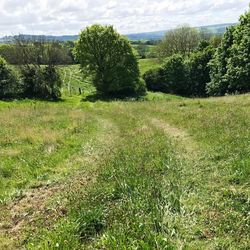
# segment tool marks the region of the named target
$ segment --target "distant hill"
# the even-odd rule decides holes
[[[133,34],[128,34],[127,37],[131,40],[159,40],[163,38],[164,36],[169,30],[165,30],[161,31],[149,32]],[[219,24],[213,25],[196,27],[198,29],[205,32],[215,34],[223,34],[226,30],[226,28],[232,26],[236,25],[236,23],[228,23],[224,24]]]
[[[31,39],[43,37],[48,41],[55,41],[53,40],[65,42],[68,41],[74,41],[78,39],[78,35],[64,35],[60,36],[44,35],[31,35],[21,34],[27,39]],[[0,43],[5,43],[13,41],[15,36],[6,36],[2,38],[0,38]]]
[[[126,35],[129,39],[134,41],[137,40],[159,40],[163,38],[165,34],[165,33],[170,30],[165,30],[161,31],[149,32],[142,33],[128,34]],[[208,33],[219,34],[223,34],[226,30],[227,27],[235,25],[237,23],[228,23],[224,24],[220,24],[197,27],[200,30]],[[79,35],[64,35],[60,36],[43,36],[46,40],[53,41],[51,40],[64,41],[62,42],[69,41],[73,41],[77,40],[78,36]],[[6,36],[2,38],[0,38],[0,43],[5,43],[13,41],[14,37],[15,36]],[[31,35],[23,35],[28,39],[30,39],[36,37],[41,37],[41,36]]]

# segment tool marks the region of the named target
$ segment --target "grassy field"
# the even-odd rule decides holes
[[[78,94],[79,92],[79,88],[81,88],[85,94],[88,94],[94,91],[94,89],[90,84],[91,80],[89,79],[83,79],[78,65],[74,65],[70,66],[63,66],[59,67],[63,82],[64,83],[63,94],[67,96],[67,95],[71,95]],[[147,71],[150,69],[156,68],[159,66],[159,62],[155,59],[141,59],[139,60],[139,64],[140,70],[142,75]]]
[[[141,74],[142,75],[147,71],[151,69],[153,69],[159,67],[159,63],[157,59],[142,59],[138,61],[140,62],[139,63]]]
[[[86,97],[93,89],[86,83],[83,87],[78,69],[74,66],[71,68],[60,68],[64,77],[64,99],[59,102],[46,102],[26,100],[0,103],[0,249],[188,249],[249,249],[250,239],[250,95],[232,96],[220,98],[198,99],[189,99],[156,93],[150,93],[140,101],[86,101]],[[86,91],[82,96],[69,94],[68,83],[76,89],[80,86]]]

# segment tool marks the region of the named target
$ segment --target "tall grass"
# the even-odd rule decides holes
[[[158,95],[155,100],[151,94],[145,101],[82,102],[80,97],[72,97],[61,103],[22,102],[10,104],[0,103],[2,119],[0,137],[2,157],[1,165],[3,189],[2,197],[7,197],[17,187],[20,180],[27,180],[19,187],[25,190],[32,183],[38,183],[37,176],[45,175],[48,181],[53,179],[57,174],[68,172],[68,178],[61,178],[68,184],[73,179],[88,178],[93,168],[96,173],[95,182],[88,186],[76,185],[67,185],[67,192],[60,193],[60,200],[67,200],[67,212],[46,229],[43,217],[32,230],[35,234],[24,233],[23,241],[18,242],[29,249],[247,249],[250,243],[249,237],[250,231],[249,201],[250,193],[249,173],[250,151],[250,95],[203,99],[189,99]],[[85,168],[84,172],[70,170]],[[90,155],[87,161],[80,160]],[[98,157],[92,155],[98,150]],[[55,149],[51,149],[51,144],[56,145]]]

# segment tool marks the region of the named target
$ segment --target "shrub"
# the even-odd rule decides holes
[[[145,80],[146,84],[148,90],[158,92],[156,91],[164,92],[168,92],[168,87],[164,78],[164,72],[162,68],[158,68],[154,69],[151,69],[148,71],[144,73],[143,78]]]
[[[187,71],[185,63],[184,58],[182,55],[176,54],[172,56],[168,58],[167,58],[162,66],[163,69],[165,82],[167,83],[168,87],[167,86],[167,91],[172,94],[175,94],[185,96],[189,95],[188,90],[188,82]]]
[[[1,99],[6,98],[11,98],[16,97],[19,95],[21,91],[21,87],[17,77],[11,69],[7,66],[6,61],[2,58],[0,56],[0,97]]]
[[[114,96],[124,96],[139,95],[138,90],[142,91],[144,87],[139,85],[143,84],[140,80],[140,75],[138,63],[131,46],[128,40],[116,32],[112,26],[93,25],[93,26],[87,28],[81,32],[80,36],[75,48],[75,52],[77,59],[80,63],[82,69],[86,75],[92,75],[93,79],[93,83],[96,87],[97,91],[105,95]]]
[[[188,88],[188,94],[191,96],[197,96],[202,97],[207,95],[206,90],[206,86],[210,81],[210,70],[209,63],[212,58],[214,53],[214,49],[213,48],[209,46],[205,46],[205,42],[199,47],[201,48],[197,51],[191,54],[186,62],[187,67],[188,71],[188,77],[189,81]]]
[[[35,98],[48,99],[55,100],[61,97],[61,91],[60,91],[62,84],[62,82],[59,74],[54,66],[47,66],[43,68],[32,66],[28,66],[30,67],[23,67],[21,71],[24,89],[24,96],[26,97]]]
[[[164,64],[160,68],[156,69],[152,69],[146,72],[143,76],[149,90],[154,91],[160,91],[165,93],[169,93],[173,94],[186,96],[189,95],[188,80],[188,74],[186,65],[183,55],[175,54],[165,60]]]

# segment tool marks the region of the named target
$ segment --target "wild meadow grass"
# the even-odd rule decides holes
[[[250,182],[250,96],[246,95],[204,99],[193,99],[179,98],[167,95],[149,93],[147,97],[139,101],[98,101],[92,102],[82,101],[80,96],[68,97],[63,102],[53,103],[34,101],[23,101],[10,103],[0,102],[1,127],[0,136],[0,173],[1,185],[0,192],[2,203],[1,218],[5,218],[5,203],[18,197],[28,189],[54,182],[65,183],[65,190],[48,198],[48,204],[56,208],[59,201],[66,200],[65,212],[48,227],[42,217],[31,229],[23,228],[23,235],[12,245],[12,249],[24,247],[28,249],[248,249],[250,242]],[[82,178],[88,179],[94,170],[96,178],[88,185],[81,185]],[[10,245],[8,239],[12,234],[3,235],[5,249]]]

